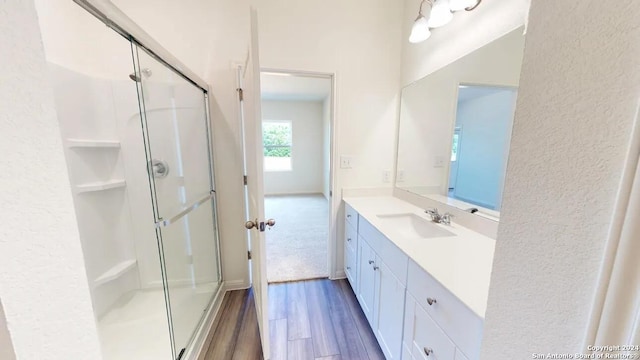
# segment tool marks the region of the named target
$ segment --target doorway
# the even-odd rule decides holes
[[[266,232],[267,282],[272,283],[329,277],[329,249],[330,229],[332,120],[333,99],[332,92],[333,75],[321,74],[271,70],[261,72],[262,131],[264,160],[264,197],[265,213],[279,224]]]

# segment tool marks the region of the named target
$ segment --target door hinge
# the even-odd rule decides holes
[[[329,192],[329,196],[332,197],[332,192],[331,189]]]
[[[249,251],[247,252],[248,260],[251,260],[252,258],[252,256],[251,251]]]
[[[244,185],[247,185],[248,183],[247,175],[244,175],[243,177],[243,181]]]
[[[238,92],[238,96],[240,101],[243,101],[244,99],[243,93],[243,89],[242,88],[238,88],[237,90]]]

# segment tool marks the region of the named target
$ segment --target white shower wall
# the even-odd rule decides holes
[[[123,79],[113,80],[87,75],[50,63],[50,73],[54,86],[54,93],[70,178],[75,190],[74,199],[89,281],[96,315],[100,316],[125,294],[161,277],[153,224],[153,217],[145,168],[146,167],[135,84],[123,72]],[[101,190],[98,185],[115,181],[124,181],[124,186]],[[84,185],[96,185],[93,191],[84,191]],[[100,142],[108,142],[109,146],[95,146]]]

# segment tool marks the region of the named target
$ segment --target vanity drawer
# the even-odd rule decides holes
[[[406,286],[406,278],[408,261],[408,256],[397,247],[388,239],[364,218],[360,218],[358,234],[369,243],[371,247],[380,257],[403,286]]]
[[[411,350],[413,359],[432,360],[454,360],[456,350],[455,345],[451,342],[447,336],[420,305],[414,302],[415,306],[413,325],[413,333],[411,346]]]
[[[349,248],[354,251],[356,251],[357,247],[357,240],[358,234],[356,229],[351,223],[347,222],[345,222],[345,249]]]
[[[345,218],[346,222],[351,224],[357,231],[358,228],[358,214],[351,206],[346,203],[345,204]]]
[[[456,297],[430,275],[411,260],[408,266],[408,274],[407,287],[409,292],[414,296],[416,300],[462,351],[470,359],[478,359],[481,344],[483,325],[483,320],[479,317]],[[429,306],[429,299],[436,300]]]
[[[357,278],[357,257],[356,249],[345,246],[345,273],[355,293],[357,290],[356,280]]]

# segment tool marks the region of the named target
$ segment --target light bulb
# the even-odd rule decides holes
[[[476,0],[449,0],[450,4],[450,10],[455,12],[456,11],[460,11],[470,7],[472,7],[476,5],[478,1]]]
[[[429,27],[434,28],[440,27],[445,25],[449,23],[453,18],[453,14],[450,9],[449,4],[449,0],[436,0],[433,5],[431,10],[429,19],[428,21]]]
[[[430,37],[431,33],[429,29],[429,25],[427,19],[423,16],[419,16],[414,23],[412,29],[409,39],[409,43],[418,43],[424,41]]]

